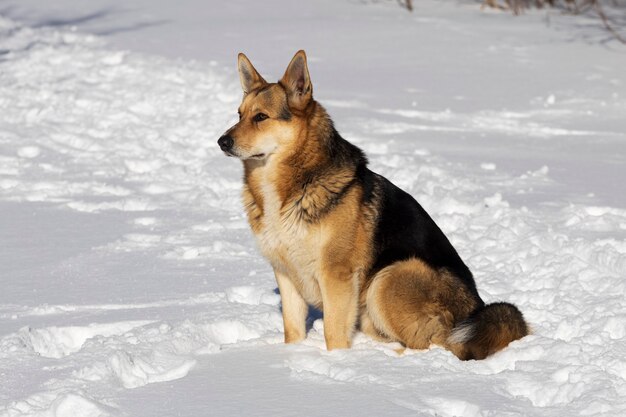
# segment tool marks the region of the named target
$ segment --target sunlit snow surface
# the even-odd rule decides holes
[[[296,346],[283,346],[279,296],[268,264],[257,254],[240,202],[241,166],[218,151],[215,140],[234,120],[241,95],[236,74],[221,62],[178,60],[124,50],[66,27],[31,27],[0,17],[0,416],[101,416],[312,415],[529,416],[624,415],[626,411],[626,210],[623,199],[609,197],[624,192],[626,77],[615,78],[613,67],[626,64],[625,54],[605,50],[606,60],[588,75],[607,73],[612,82],[568,97],[563,104],[549,92],[511,110],[492,105],[471,104],[467,110],[424,109],[400,99],[395,107],[382,78],[368,96],[326,91],[325,104],[345,136],[366,150],[375,169],[415,196],[434,217],[474,272],[483,299],[515,302],[532,324],[534,333],[483,362],[462,362],[442,349],[398,353],[396,344],[381,344],[357,333],[352,351],[325,352],[322,320],[314,318],[307,340]],[[584,166],[615,164],[622,177],[607,175],[605,188],[595,189],[599,181],[565,183],[575,172],[575,162],[557,156],[571,146]],[[502,148],[501,141],[511,141],[510,152],[533,153],[535,144],[551,140],[556,169],[528,156],[517,161]],[[485,136],[482,155],[469,144],[444,146],[435,142]],[[373,7],[355,2],[338,7],[361,10]],[[605,111],[596,112],[606,94]],[[489,141],[499,152],[489,156]],[[593,157],[598,145],[604,153]]]

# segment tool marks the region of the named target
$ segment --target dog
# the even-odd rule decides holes
[[[349,348],[355,331],[360,330],[377,340],[398,342],[411,349],[426,349],[435,344],[449,350],[461,360],[482,359],[504,348],[511,342],[529,334],[529,327],[516,306],[503,302],[486,305],[479,295],[472,274],[444,234],[414,198],[383,177],[368,169],[368,161],[362,150],[341,137],[325,109],[315,100],[305,52],[301,50],[295,54],[278,83],[267,83],[243,53],[238,55],[238,70],[244,98],[238,110],[239,121],[219,138],[218,145],[225,154],[243,160],[243,200],[249,223],[261,251],[273,268],[281,297],[285,343],[296,343],[306,338],[306,321],[309,304],[323,311],[325,343],[328,350]]]

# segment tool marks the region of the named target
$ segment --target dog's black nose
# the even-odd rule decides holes
[[[220,137],[218,141],[218,145],[219,145],[222,151],[228,151],[233,148],[234,141],[230,135],[225,135],[221,137]]]

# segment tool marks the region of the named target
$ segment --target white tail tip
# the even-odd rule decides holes
[[[475,323],[465,323],[467,324],[462,324],[454,328],[448,338],[448,343],[455,344],[463,344],[470,340],[474,336],[475,332]]]

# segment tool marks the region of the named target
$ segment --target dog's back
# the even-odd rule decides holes
[[[507,303],[498,303],[485,306],[477,291],[472,274],[441,230],[415,199],[383,177],[363,168],[359,179],[364,188],[375,188],[380,196],[377,205],[373,239],[374,245],[372,268],[365,283],[361,297],[367,306],[361,313],[361,321],[373,324],[377,335],[383,334],[412,348],[425,349],[432,343],[446,347],[462,359],[482,359],[506,346],[511,342],[528,334],[528,329],[522,315],[516,307]]]

